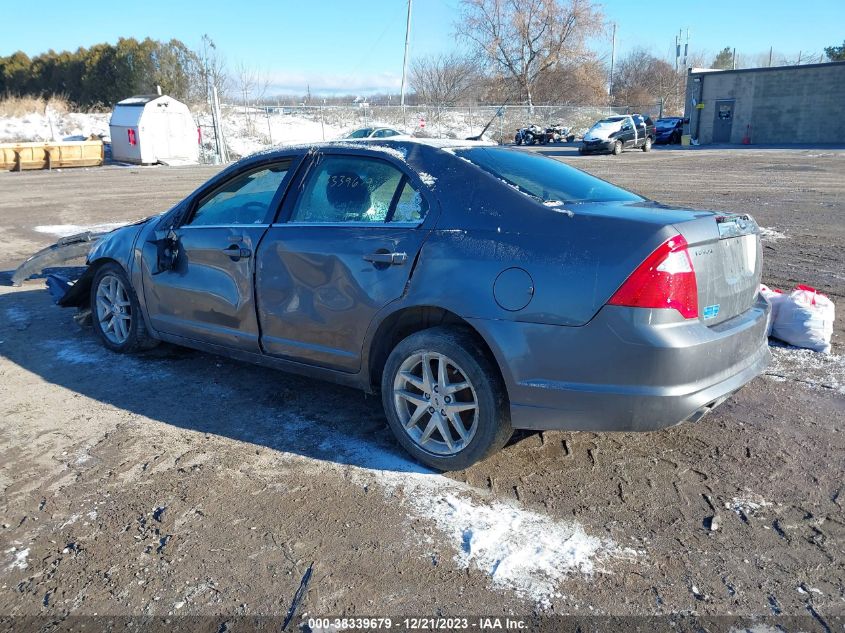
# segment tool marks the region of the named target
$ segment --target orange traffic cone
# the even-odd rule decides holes
[[[741,142],[746,145],[751,144],[751,125],[749,124],[748,123],[746,131],[746,135],[743,137]]]

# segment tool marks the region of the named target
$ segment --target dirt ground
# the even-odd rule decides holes
[[[519,435],[498,455],[466,471],[437,476],[408,462],[390,438],[378,399],[359,392],[169,346],[130,359],[108,353],[63,310],[53,306],[40,279],[15,288],[0,280],[0,616],[40,616],[59,623],[69,616],[202,616],[218,630],[238,630],[239,616],[285,616],[310,565],[312,570],[292,626],[307,628],[309,617],[389,616],[397,621],[403,616],[519,616],[527,629],[562,630],[558,615],[644,616],[670,614],[755,617],[774,626],[787,616],[801,616],[794,630],[842,630],[845,613],[845,319],[845,152],[820,150],[664,150],[582,158],[565,148],[542,151],[616,183],[666,203],[751,213],[768,232],[764,242],[764,282],[786,290],[805,282],[827,293],[839,305],[832,356],[775,347],[773,367],[700,422],[649,434],[548,433]],[[53,242],[64,225],[91,225],[131,220],[164,210],[216,172],[214,168],[114,168],[0,175],[0,270],[9,270],[34,251]]]

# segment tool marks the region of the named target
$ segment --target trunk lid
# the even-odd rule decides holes
[[[688,250],[696,275],[699,305],[699,319],[707,325],[715,325],[743,313],[754,304],[758,291],[762,273],[761,248],[758,226],[750,215],[722,213],[675,225],[688,243]]]

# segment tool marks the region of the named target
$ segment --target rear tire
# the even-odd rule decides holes
[[[104,346],[117,353],[131,353],[155,347],[160,342],[148,333],[136,294],[123,268],[115,263],[106,263],[98,269],[91,284],[90,299],[93,328]]]
[[[621,154],[623,150],[623,145],[621,141],[616,141],[612,149],[612,154],[617,156]]]
[[[386,362],[381,383],[382,400],[388,423],[398,442],[419,462],[439,471],[462,470],[500,450],[512,435],[509,406],[503,381],[495,364],[470,333],[461,329],[435,327],[412,334],[403,340],[393,349]]]

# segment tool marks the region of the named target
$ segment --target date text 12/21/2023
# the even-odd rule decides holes
[[[330,629],[354,631],[389,630],[447,630],[512,631],[526,630],[528,624],[523,620],[514,618],[488,617],[483,616],[475,617],[431,617],[424,616],[395,618],[381,617],[318,617],[308,618],[307,625],[311,630]]]

